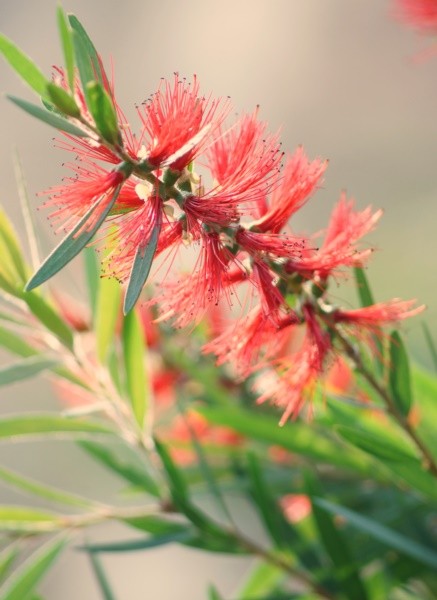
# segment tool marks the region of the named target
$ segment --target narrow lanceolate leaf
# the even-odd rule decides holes
[[[15,277],[15,283],[19,285],[27,279],[27,269],[22,250],[16,233],[9,219],[3,209],[0,209],[0,242],[1,264],[2,272],[5,268],[11,276]]]
[[[96,421],[80,419],[67,418],[59,415],[47,413],[31,413],[29,414],[10,417],[5,417],[0,419],[0,438],[33,437],[47,437],[52,435],[56,437],[60,434],[69,434],[76,436],[83,434],[95,434],[99,433],[106,434],[112,433],[111,430]]]
[[[22,79],[40,96],[45,97],[46,95],[46,86],[48,81],[36,65],[32,62],[30,58],[26,55],[17,47],[5,35],[0,35],[0,51],[11,66]]]
[[[85,270],[86,283],[88,292],[88,298],[92,311],[93,318],[96,313],[100,271],[95,249],[91,247],[84,248],[83,254]]]
[[[422,326],[425,338],[433,364],[434,370],[437,371],[437,348],[428,326],[426,323],[422,322]]]
[[[98,286],[96,310],[95,313],[95,322],[97,349],[97,354],[100,361],[105,362],[108,356],[108,352],[113,344],[117,320],[120,314],[121,308],[121,296],[122,292],[120,283],[116,280],[112,278],[102,277]]]
[[[24,532],[41,533],[53,531],[59,529],[62,524],[60,516],[55,514],[44,511],[36,510],[30,507],[8,506],[0,505],[0,531],[5,532]]]
[[[123,330],[123,350],[127,391],[134,415],[140,429],[143,429],[144,421],[149,401],[148,396],[148,380],[146,372],[145,357],[146,350],[145,346],[144,337],[140,320],[136,311],[132,311],[124,317]]]
[[[116,200],[120,189],[119,185],[114,192],[110,201],[106,200],[106,206],[101,212],[98,218],[90,229],[86,229],[86,224],[91,218],[98,207],[105,199],[99,198],[74,228],[60,243],[47,258],[38,270],[29,281],[26,286],[26,290],[28,291],[40,285],[58,272],[76,256],[91,240],[104,221],[110,211]]]
[[[36,350],[25,341],[22,336],[19,335],[8,329],[4,328],[0,326],[0,347],[4,348],[10,352],[16,355],[23,357],[29,357],[38,354],[38,351]]]
[[[31,479],[22,476],[12,470],[0,467],[0,479],[7,484],[28,493],[51,501],[59,504],[87,508],[94,506],[92,502],[82,497],[67,493],[52,487],[44,485]]]
[[[365,307],[370,306],[374,304],[374,298],[364,271],[361,267],[354,267],[354,273],[358,295],[360,300],[360,306]]]
[[[210,585],[208,589],[208,600],[223,600],[223,598],[219,593],[215,587],[216,586]]]
[[[348,546],[347,541],[341,531],[337,528],[331,515],[322,509],[313,501],[313,497],[323,493],[319,483],[312,473],[307,472],[305,477],[306,485],[306,490],[311,500],[312,506],[312,515],[321,541],[326,551],[334,566],[334,575],[340,584],[344,596],[352,600],[367,600],[368,596],[359,572],[355,559]]]
[[[141,463],[131,462],[126,458],[122,457],[115,451],[114,444],[106,445],[92,441],[80,441],[79,446],[96,460],[127,481],[137,487],[154,496],[159,497],[160,493],[157,485]]]
[[[104,139],[112,144],[120,144],[121,138],[116,113],[112,99],[100,83],[96,81],[92,81],[87,84],[86,94],[88,102],[88,106],[96,125],[97,130]]]
[[[36,356],[34,357],[30,357],[20,362],[4,367],[0,369],[0,386],[7,385],[27,379],[35,376],[44,370],[53,368],[54,366],[58,364],[56,360],[42,356]]]
[[[0,585],[2,584],[19,554],[19,548],[15,544],[3,550],[0,554]]]
[[[280,568],[267,562],[257,562],[250,573],[241,590],[238,596],[238,600],[245,600],[250,597],[254,599],[268,597],[269,593],[273,592],[276,587],[286,576]]]
[[[68,18],[69,22],[73,31],[74,37],[80,41],[80,46],[87,58],[87,62],[89,63],[92,75],[87,81],[96,80],[103,85],[107,79],[102,67],[97,51],[95,47],[82,24],[80,22],[75,15],[69,13]],[[75,43],[75,53],[76,51],[76,41]],[[76,54],[76,61],[78,58]]]
[[[398,551],[432,568],[437,569],[437,553],[434,549],[425,546],[391,529],[368,517],[364,516],[342,506],[337,505],[331,502],[321,498],[314,498],[314,502],[322,509],[332,514],[344,517],[350,525],[364,532],[366,536],[373,537],[390,548]]]
[[[57,11],[57,21],[64,57],[67,78],[70,89],[74,92],[74,51],[72,37],[72,31],[66,16],[61,6],[58,6]]]
[[[73,97],[61,87],[51,82],[47,84],[47,94],[49,98],[56,108],[66,115],[76,118],[80,116],[80,110]]]
[[[406,349],[398,332],[394,330],[390,337],[390,362],[389,379],[390,391],[397,408],[402,415],[407,416],[412,406],[412,398],[409,361]]]
[[[185,543],[195,539],[195,533],[192,527],[187,526],[183,529],[178,529],[172,533],[168,533],[137,539],[139,538],[123,541],[110,542],[101,544],[93,544],[82,548],[91,553],[112,553],[127,552],[150,549],[169,544],[170,543]]]
[[[115,596],[112,590],[108,579],[102,564],[98,556],[94,553],[89,553],[90,559],[94,574],[98,583],[102,596],[103,600],[115,600]]]
[[[160,231],[160,223],[155,226],[152,232],[149,242],[145,248],[138,247],[129,278],[128,284],[124,301],[124,315],[128,314],[132,309],[137,301],[146,282],[151,268],[157,245]]]
[[[34,590],[44,575],[54,562],[66,544],[66,539],[56,539],[49,542],[28,558],[5,584],[0,590],[0,597],[4,600],[23,600],[29,596]]]
[[[89,104],[87,95],[88,91],[87,85],[96,79],[85,43],[78,33],[73,29],[72,35],[75,59],[75,62],[78,68],[81,84],[88,104]]]
[[[89,133],[72,124],[68,120],[57,114],[39,106],[14,96],[7,95],[7,98],[26,112],[34,117],[59,130],[64,131],[78,137],[89,137]]]
[[[37,292],[32,291],[30,292],[23,292],[20,296],[26,303],[29,309],[36,318],[50,331],[65,345],[69,348],[72,348],[73,344],[73,335],[72,331],[51,305]]]

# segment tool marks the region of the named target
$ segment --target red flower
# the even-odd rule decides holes
[[[395,0],[395,10],[396,16],[407,24],[426,33],[437,33],[437,0]]]
[[[391,323],[395,323],[418,314],[425,309],[424,305],[414,307],[416,300],[403,301],[399,299],[394,299],[384,303],[379,303],[363,308],[351,310],[344,310],[340,309],[334,312],[334,318],[337,323],[343,323],[361,328],[365,328],[378,330],[380,326]]]
[[[173,170],[179,171],[188,165],[198,153],[202,151],[211,140],[211,136],[221,124],[229,111],[228,103],[199,96],[199,85],[195,75],[192,83],[179,79],[179,75],[175,72],[173,85],[162,79],[159,88],[139,110],[139,115],[143,124],[143,130],[139,141],[145,140],[145,153],[144,157],[153,167],[168,166]]]
[[[272,194],[269,206],[265,205],[259,205],[261,216],[255,223],[258,231],[266,232],[279,233],[285,226],[292,215],[305,204],[318,185],[327,165],[327,161],[316,160],[309,162],[302,148],[300,146],[288,161],[283,172],[279,177],[279,184]]]

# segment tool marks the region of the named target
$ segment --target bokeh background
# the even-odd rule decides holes
[[[380,0],[166,0],[152,2],[148,0],[64,0],[64,9],[78,15],[107,63],[113,61],[118,99],[134,126],[137,122],[134,106],[154,91],[161,77],[170,77],[174,71],[187,76],[197,73],[204,93],[231,97],[237,113],[261,105],[260,117],[268,121],[273,132],[281,128],[284,150],[291,151],[301,143],[311,157],[320,156],[331,160],[323,187],[294,221],[296,231],[314,232],[324,227],[341,190],[346,189],[362,209],[369,204],[385,209],[384,218],[369,240],[376,251],[368,270],[377,300],[415,297],[429,306],[424,318],[432,331],[437,333],[436,276],[437,227],[437,54],[423,61],[423,52],[434,43],[395,21],[391,16],[392,2]],[[205,556],[193,551],[171,548],[150,553],[104,558],[116,591],[122,600],[149,598],[203,600],[207,581],[217,581],[222,592],[230,594],[249,565],[248,561]],[[53,132],[0,97],[0,202],[24,235],[11,159],[14,145],[19,149],[32,202],[35,207],[41,202],[36,193],[58,183],[62,176],[60,164],[66,157],[52,145]],[[0,460],[6,465],[49,482],[103,499],[117,488],[117,482],[86,463],[76,448],[58,441],[52,444],[0,446]],[[0,0],[0,29],[30,55],[45,73],[62,61],[57,33],[54,0]],[[88,564],[78,553],[72,552],[60,561],[42,587],[46,600],[99,598]],[[1,390],[1,410],[6,412],[55,407],[57,403],[47,383],[32,382]],[[425,365],[430,363],[419,317],[403,326],[415,359]],[[31,94],[2,61],[0,65],[0,91],[31,99]],[[55,242],[42,213],[38,216],[44,236],[43,245],[47,251]],[[128,532],[108,528],[96,530],[95,539],[110,539]],[[352,287],[343,286],[335,293],[346,302],[355,302]],[[1,486],[0,500],[26,502]],[[75,289],[75,276],[58,280]],[[79,276],[78,264],[71,271]]]

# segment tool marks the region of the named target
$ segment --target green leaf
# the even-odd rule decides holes
[[[66,16],[61,6],[58,6],[57,11],[57,18],[58,28],[61,40],[63,51],[65,64],[68,83],[72,92],[74,92],[74,51],[72,37],[72,31]]]
[[[25,100],[13,96],[7,95],[7,98],[27,113],[36,118],[57,129],[78,137],[89,137],[89,133],[72,124],[61,116],[53,112],[51,112],[37,105],[35,105]]]
[[[89,555],[94,574],[97,580],[101,592],[104,600],[115,600],[115,596],[113,593],[109,582],[100,560],[95,553],[89,553]]]
[[[0,51],[14,70],[36,93],[42,97],[46,97],[46,90],[47,80],[37,66],[32,62],[30,58],[26,55],[17,47],[5,35],[0,35]]]
[[[256,599],[261,598],[273,591],[276,587],[285,577],[284,571],[281,569],[269,563],[264,562],[260,562],[255,565],[238,596],[238,600],[246,600],[247,598]]]
[[[138,247],[136,252],[127,287],[124,303],[124,313],[125,315],[131,311],[137,301],[146,282],[151,268],[157,245],[161,226],[159,222],[152,231],[150,239],[146,247]]]
[[[121,300],[121,296],[122,292],[120,283],[116,279],[104,277],[102,277],[99,283],[97,295],[97,303],[95,317],[95,322],[97,350],[97,354],[100,361],[104,363],[108,357],[108,353],[114,342],[114,337],[118,318],[120,314]]]
[[[129,552],[154,548],[171,543],[182,543],[192,539],[194,536],[192,528],[186,526],[185,530],[178,529],[172,533],[168,533],[145,538],[123,541],[119,541],[111,543],[97,544],[92,544],[82,549],[92,553],[108,553]]]
[[[46,572],[52,565],[64,547],[66,543],[64,539],[51,540],[36,552],[24,563],[20,567],[4,586],[0,591],[0,597],[4,600],[24,600],[35,588]]]
[[[97,305],[98,292],[100,277],[100,270],[96,256],[96,252],[94,248],[90,247],[85,247],[83,251],[86,281],[88,293],[88,297],[92,312],[93,317],[95,318]]]
[[[26,303],[33,315],[67,347],[71,349],[73,346],[73,335],[71,330],[51,305],[37,292],[32,291],[30,292],[22,292],[20,296]]]
[[[319,534],[319,538],[323,545],[335,568],[334,575],[341,585],[341,589],[344,595],[351,600],[367,600],[368,596],[357,567],[355,559],[348,546],[347,541],[343,535],[335,525],[333,520],[330,514],[320,508],[314,501],[314,496],[324,493],[313,474],[307,471],[305,478],[305,486],[312,503],[312,515]]]
[[[19,335],[8,329],[4,328],[0,326],[0,346],[12,353],[22,357],[28,357],[33,356],[38,354],[38,351],[33,348]]]
[[[216,586],[210,585],[208,589],[208,600],[223,600],[223,598],[219,593],[215,587]]]
[[[61,504],[66,505],[87,508],[94,507],[94,503],[86,499],[76,495],[70,494],[52,487],[41,484],[29,478],[26,478],[11,470],[0,467],[0,478],[3,482],[36,496]]]
[[[8,417],[4,417],[0,419],[0,438],[13,438],[27,436],[39,437],[43,436],[52,435],[56,436],[61,433],[66,434],[85,434],[96,433],[109,434],[113,432],[105,426],[96,421],[68,418],[56,414],[44,413],[28,413],[30,414]]]
[[[91,72],[91,77],[84,83],[81,75],[81,78],[84,88],[87,82],[93,80],[97,80],[100,84],[105,85],[107,78],[103,68],[96,49],[85,29],[75,15],[69,13],[68,19],[73,31],[76,40],[74,43],[75,52],[77,53],[76,44],[78,44],[77,40],[80,40],[80,53],[84,55],[81,57],[81,61],[89,64],[89,68]],[[76,58],[78,61],[78,57],[76,53]],[[80,71],[79,64],[78,67]]]
[[[149,393],[145,362],[146,349],[142,327],[139,317],[136,311],[132,311],[124,317],[123,330],[123,350],[127,389],[128,395],[136,421],[141,431],[143,430],[144,422],[149,402]]]
[[[4,367],[0,371],[0,386],[4,385],[8,385],[15,382],[19,382],[25,379],[33,377],[43,371],[54,367],[58,361],[42,356],[34,356],[26,359],[19,363]]]
[[[42,533],[52,531],[58,529],[62,524],[62,518],[55,514],[26,507],[10,506],[0,505],[0,531],[28,532],[37,533]]]
[[[98,199],[74,228],[60,243],[47,258],[26,285],[26,290],[28,291],[40,285],[58,272],[76,256],[91,240],[107,216],[117,199],[121,186],[117,186],[110,201],[107,201],[106,205],[91,228],[87,230],[86,225],[100,204],[104,201],[104,196]]]
[[[408,416],[412,405],[412,399],[409,362],[407,352],[398,331],[393,331],[390,337],[390,359],[389,380],[390,392],[397,408],[403,416]]]
[[[366,536],[370,536],[376,539],[390,548],[398,551],[422,563],[435,569],[437,568],[437,554],[432,548],[423,546],[423,545],[371,519],[344,507],[340,506],[321,498],[314,498],[314,503],[327,512],[344,517],[350,525],[364,532]]]
[[[72,35],[75,59],[76,64],[78,68],[81,84],[88,105],[89,103],[87,93],[87,84],[95,80],[95,74],[93,71],[89,55],[88,55],[86,46],[83,40],[77,32],[78,31],[73,30]]]
[[[20,244],[16,233],[9,219],[3,209],[0,209],[0,253],[2,258],[1,263],[1,270],[8,273],[12,277],[11,284],[21,286],[25,281],[27,277],[27,269]]]
[[[110,143],[115,145],[121,143],[121,135],[119,129],[117,117],[113,102],[108,92],[104,89],[102,85],[95,81],[91,81],[87,83],[86,97],[87,95],[89,109],[94,120],[98,131],[103,138]]]
[[[376,303],[375,302],[366,276],[364,270],[360,267],[354,267],[354,273],[356,285],[361,307],[367,307],[372,305]]]
[[[282,427],[278,426],[277,420],[261,413],[233,406],[207,407],[197,407],[198,412],[206,417],[209,422],[230,427],[239,433],[266,443],[280,446],[292,452],[333,465],[354,470],[363,473],[368,473],[369,463],[353,452],[341,452],[338,444],[325,436],[326,429],[317,428],[313,424],[309,425],[303,422],[289,423]]]
[[[408,447],[402,445],[400,439],[397,444],[389,437],[386,438],[373,432],[365,431],[360,429],[341,425],[337,425],[336,430],[341,436],[350,443],[364,451],[377,457],[383,460],[396,461],[402,462],[407,461],[417,461],[416,455],[411,452]]]
[[[66,115],[76,118],[80,117],[80,110],[73,97],[61,87],[51,82],[47,84],[47,94],[50,100],[60,111]]]
[[[0,584],[2,584],[9,572],[19,553],[19,549],[16,545],[12,545],[12,546],[5,549],[0,553]]]
[[[169,480],[172,496],[177,501],[184,505],[189,502],[189,496],[188,487],[180,469],[176,465],[172,459],[170,454],[166,447],[159,440],[155,439],[155,448],[160,458]]]
[[[432,361],[433,366],[435,371],[437,371],[437,348],[428,326],[425,322],[422,322],[423,331]]]
[[[153,535],[154,536],[158,536],[178,533],[187,531],[187,527],[190,528],[192,527],[185,524],[174,522],[168,519],[165,519],[159,516],[151,515],[144,515],[144,516],[125,518],[122,521],[135,528]]]
[[[143,465],[137,465],[122,459],[114,450],[113,443],[111,448],[101,443],[89,441],[80,441],[79,446],[95,459],[104,465],[127,481],[135,486],[156,497],[160,497],[160,492],[157,485],[147,472]]]
[[[258,512],[272,540],[277,548],[294,550],[293,546],[296,540],[296,536],[291,526],[285,518],[277,503],[272,495],[264,478],[256,456],[252,453],[248,453],[248,464],[251,487],[251,494],[254,500],[254,507]]]

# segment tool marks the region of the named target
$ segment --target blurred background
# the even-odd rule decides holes
[[[135,129],[137,122],[134,106],[155,90],[161,76],[198,74],[203,92],[231,97],[236,112],[250,111],[259,103],[261,116],[274,132],[281,127],[284,150],[291,151],[301,143],[310,157],[328,158],[330,162],[323,186],[293,222],[295,231],[314,232],[324,227],[342,188],[363,208],[370,203],[385,210],[384,218],[368,242],[377,249],[367,271],[377,300],[414,297],[429,306],[424,317],[433,333],[437,331],[437,278],[435,260],[437,249],[437,116],[437,56],[422,61],[420,54],[434,43],[392,19],[389,0],[304,0],[195,0],[151,2],[147,0],[64,0],[64,10],[78,14],[108,66],[113,62],[117,97]],[[204,599],[207,582],[216,581],[223,593],[231,593],[249,563],[242,559],[203,556],[193,551],[174,548],[104,559],[120,599],[137,600],[143,597]],[[23,113],[2,97],[0,101],[0,163],[1,175],[0,202],[24,236],[13,171],[12,152],[15,145],[20,153],[33,207],[42,203],[36,193],[60,182],[65,155],[52,145],[53,130]],[[56,444],[0,446],[0,462],[49,482],[102,499],[115,490],[116,482],[86,464],[77,449]],[[47,75],[62,60],[57,31],[54,0],[0,0],[0,30],[27,52]],[[60,561],[41,588],[48,600],[98,597],[88,564],[77,552]],[[43,380],[37,390],[34,382],[1,390],[3,410],[7,412],[56,407],[51,388]],[[425,365],[430,363],[419,317],[402,326],[415,359]],[[3,61],[0,65],[0,91],[31,99],[31,95]],[[43,211],[37,217],[46,234],[43,245],[47,251],[57,242],[45,222]],[[343,286],[335,293],[346,303],[356,302],[352,286]],[[97,539],[113,539],[121,532],[108,528],[96,531]],[[13,502],[14,496],[1,487],[1,502]],[[61,279],[74,290],[74,277]],[[79,274],[78,263],[71,272]]]

